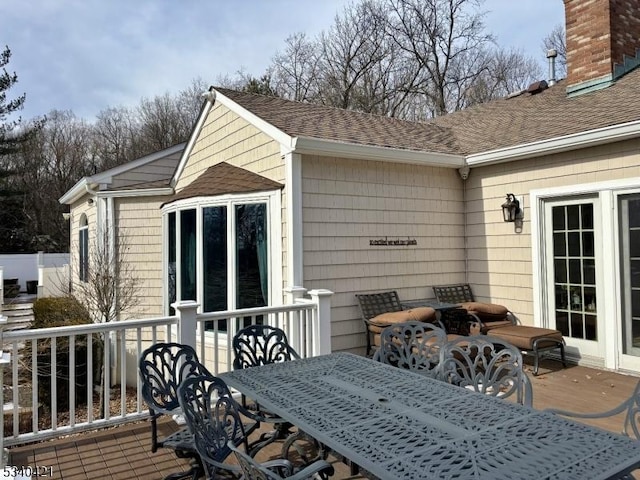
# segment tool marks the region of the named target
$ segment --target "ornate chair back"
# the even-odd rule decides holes
[[[401,368],[413,370],[431,377],[436,377],[438,371],[437,367],[440,360],[440,350],[447,341],[447,335],[444,330],[432,324],[423,322],[405,322],[385,327],[381,334],[381,345],[374,356],[375,360]]]
[[[152,452],[154,452],[166,442],[158,440],[157,425],[157,418],[163,414],[172,415],[179,409],[178,387],[185,379],[198,375],[209,374],[208,370],[199,362],[196,352],[191,346],[176,343],[156,343],[142,352],[139,362],[139,371],[142,382],[142,396],[149,408],[152,430]]]
[[[222,463],[232,453],[229,444],[238,445],[243,444],[247,452],[249,448],[247,437],[255,428],[255,424],[243,424],[240,415],[238,406],[225,382],[220,379],[209,374],[186,378],[179,387],[178,396],[181,408],[188,426],[194,437],[195,447],[201,458],[209,478],[217,478],[216,471],[220,469],[238,473],[238,468],[233,465]]]
[[[486,335],[479,335],[458,338],[445,344],[440,353],[440,364],[438,368],[438,377],[444,381],[490,395],[501,397],[515,395],[518,403],[532,406],[532,390],[530,382],[523,368],[523,361],[521,352],[515,347],[499,339]]]
[[[288,361],[301,358],[298,354],[289,344],[286,334],[282,329],[265,325],[252,325],[242,329],[234,336],[232,344],[234,353],[233,368],[240,369],[285,361]]]

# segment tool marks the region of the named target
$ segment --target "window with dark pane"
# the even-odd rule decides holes
[[[203,220],[202,244],[203,254],[203,308],[204,312],[210,312],[227,310],[228,281],[227,220],[227,208],[223,206],[202,208]],[[220,330],[226,331],[226,320],[220,320],[217,325]],[[210,330],[214,329],[213,321],[205,323],[205,329]]]
[[[556,308],[556,326],[564,335],[580,339],[597,340],[595,281],[596,277],[595,266],[595,253],[593,204],[572,204],[552,207],[553,260]]]
[[[620,275],[622,315],[623,353],[640,356],[640,194],[620,195],[618,203],[620,213],[619,224],[620,248]]]
[[[180,300],[196,300],[196,211],[194,209],[180,211],[180,262],[181,266],[180,277],[180,285],[181,287]]]
[[[176,302],[176,281],[177,277],[176,266],[176,259],[177,255],[176,248],[176,212],[172,212],[168,214],[167,219],[168,242],[167,263],[168,267],[167,272],[168,277],[167,281],[168,289],[168,293],[169,315],[175,315],[175,310],[171,305]]]

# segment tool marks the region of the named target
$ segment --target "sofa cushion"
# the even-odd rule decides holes
[[[370,330],[374,331],[371,327],[377,328],[381,329],[392,324],[414,321],[430,322],[436,319],[436,312],[433,308],[427,307],[419,307],[416,308],[394,312],[389,312],[381,314],[369,320]]]
[[[416,307],[405,311],[411,316],[411,321],[419,321],[423,322],[432,323],[437,317],[436,310],[430,307]]]
[[[481,320],[486,321],[504,320],[509,312],[507,308],[504,306],[497,304],[478,302],[465,302],[460,305],[469,312],[478,316]]]
[[[549,341],[542,340],[538,342],[538,348],[542,348],[556,346],[564,340],[561,332],[557,330],[529,326],[517,325],[512,325],[494,329],[490,333],[490,335],[501,339],[523,350],[533,350],[534,341],[542,339],[549,339]]]
[[[489,321],[483,322],[482,327],[476,322],[472,323],[470,327],[470,334],[473,335],[482,334],[486,334],[497,328],[501,328],[514,325],[510,320],[501,320],[499,321]]]

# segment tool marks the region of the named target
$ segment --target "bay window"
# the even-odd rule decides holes
[[[274,255],[272,230],[281,228],[273,218],[273,212],[279,209],[274,203],[279,197],[279,192],[242,195],[227,195],[178,201],[165,207],[163,213],[165,225],[165,246],[167,310],[172,315],[171,303],[182,300],[193,300],[199,303],[201,312],[210,312],[266,306],[272,303],[272,280]]]

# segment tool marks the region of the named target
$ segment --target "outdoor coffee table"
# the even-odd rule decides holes
[[[348,353],[334,354],[228,372],[220,375],[225,382],[291,423],[329,448],[381,479],[561,479],[613,479],[640,466],[640,443],[621,435],[578,423],[549,413],[478,393]]]

